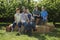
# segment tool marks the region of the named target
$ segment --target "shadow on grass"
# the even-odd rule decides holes
[[[33,37],[38,38],[38,40],[45,40],[47,38],[45,36],[47,35],[51,37],[56,37],[60,38],[60,28],[58,29],[58,28],[53,31],[49,33],[45,33],[44,35],[40,33],[35,33],[34,32]]]
[[[38,38],[38,40],[45,40],[47,38],[45,36],[47,35],[52,37],[56,37],[60,38],[60,30],[58,30],[58,28],[53,31],[49,33],[47,33],[44,35],[43,35],[39,33],[35,33],[34,32],[33,37]],[[0,27],[1,30],[2,26],[6,26],[6,24],[1,24]],[[4,35],[4,33],[0,33],[0,35]],[[58,27],[58,26],[57,25],[57,27]],[[60,28],[59,28],[59,29],[60,29]]]
[[[45,40],[46,39],[44,35],[42,35],[39,33],[35,33],[34,32],[33,37],[38,38],[38,40]]]
[[[46,35],[54,37],[56,37],[60,38],[60,30],[58,30],[58,28],[53,31],[49,33],[45,34]],[[59,29],[60,29],[60,28],[59,28]]]
[[[55,24],[56,29],[57,28],[60,28],[60,24]]]
[[[0,30],[2,30],[2,27],[5,27],[10,24],[6,23],[0,23]]]
[[[5,35],[5,33],[0,33],[1,36]]]

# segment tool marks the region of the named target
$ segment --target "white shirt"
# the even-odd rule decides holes
[[[21,16],[21,22],[23,23],[27,21],[28,19],[27,13],[22,13]]]
[[[18,23],[21,21],[21,14],[20,13],[16,13],[14,16],[15,18],[15,22]]]

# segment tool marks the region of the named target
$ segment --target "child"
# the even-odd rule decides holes
[[[48,14],[44,7],[42,7],[42,8],[41,15],[43,23],[44,25],[47,21]]]
[[[39,25],[40,15],[40,11],[39,11],[37,6],[36,6],[33,11],[32,13],[33,13],[34,18],[37,25]]]
[[[33,29],[34,31],[36,26],[36,25],[34,21],[34,17],[32,15],[27,8],[28,18]]]
[[[27,14],[28,16],[26,8],[24,8],[22,13],[21,16],[21,22],[24,27],[23,32],[24,34],[25,32],[25,28],[27,24],[28,18]]]
[[[20,9],[18,8],[16,8],[16,15],[15,13],[14,18],[15,22],[13,23],[12,30],[12,32],[17,24],[18,27],[18,32],[20,32],[21,24],[21,16]]]
[[[36,6],[33,11],[34,12],[32,12],[35,20],[38,18],[40,18],[40,11],[39,11],[37,6]]]
[[[28,9],[27,10],[27,14],[28,20],[27,24],[25,28],[27,34],[30,36],[32,35],[32,29],[35,29],[35,25],[32,20],[34,19]]]

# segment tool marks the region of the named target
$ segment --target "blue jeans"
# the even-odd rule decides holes
[[[21,24],[25,27],[27,26],[27,23],[25,22]]]
[[[34,29],[35,29],[36,24],[34,23],[36,22],[25,23],[27,22],[23,23],[23,25],[26,30],[31,28]]]
[[[32,22],[28,23],[24,23],[24,28],[23,32],[25,33],[25,30],[31,32],[32,32],[32,29],[35,30],[35,26],[36,26],[34,22],[30,23]]]
[[[22,23],[20,22],[17,24],[20,29],[22,24]],[[16,24],[15,22],[14,22],[12,27],[15,28]]]
[[[35,30],[36,26],[36,23],[34,22],[33,21],[31,25],[33,30]]]
[[[23,27],[24,26],[23,32],[24,34],[26,29],[27,23],[26,22],[22,23]]]

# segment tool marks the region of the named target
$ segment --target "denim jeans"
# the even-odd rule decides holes
[[[29,22],[31,23],[24,23],[25,26],[23,32],[25,33],[26,30],[29,35],[32,34],[32,28],[34,30],[36,25],[35,24],[34,22]]]
[[[12,27],[15,28],[16,24],[17,24],[20,29],[22,24],[20,21],[18,24],[14,22]]]

